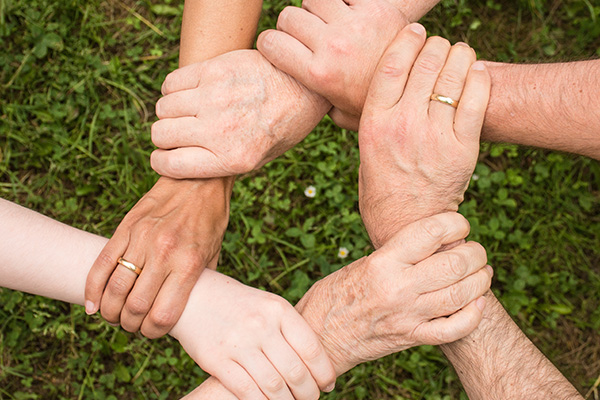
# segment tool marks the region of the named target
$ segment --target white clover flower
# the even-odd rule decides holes
[[[305,196],[309,198],[314,198],[316,195],[316,189],[315,187],[311,185],[306,188],[304,192]]]
[[[479,179],[479,175],[477,174],[473,174],[471,179],[474,181],[477,181]]]
[[[338,257],[343,259],[347,257],[349,253],[348,249],[344,247],[340,247],[338,251]]]

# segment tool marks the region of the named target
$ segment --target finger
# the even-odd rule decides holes
[[[415,334],[423,338],[428,338],[422,342],[425,344],[436,345],[453,342],[466,336],[475,330],[481,321],[483,316],[483,311],[487,300],[483,297],[479,297],[478,299],[472,302],[462,309],[448,317],[443,317],[432,320],[421,325],[415,330]]]
[[[306,366],[286,341],[282,339],[281,341],[270,341],[263,349],[265,355],[276,368],[285,381],[295,399],[299,400],[304,399],[315,399],[319,397],[320,389]]]
[[[435,253],[442,245],[447,244],[463,239],[468,235],[470,228],[468,221],[461,215],[457,213],[442,213],[412,223],[406,226],[395,235],[378,251],[385,250],[386,254],[392,254],[395,259],[401,260],[406,263],[415,264],[425,259]]]
[[[132,290],[128,295],[121,314],[121,324],[122,328],[129,332],[136,332],[140,330],[143,321],[152,307],[155,299],[166,277],[166,273],[164,269],[160,268],[153,268],[152,262],[148,262],[140,275],[137,279]]]
[[[410,76],[406,85],[403,99],[403,106],[408,105],[413,108],[419,109],[428,110],[431,94],[432,94],[439,75],[445,63],[451,47],[449,42],[445,39],[440,37],[429,37],[411,69]]]
[[[326,22],[338,20],[346,13],[350,10],[347,3],[342,0],[302,0],[302,7]]]
[[[293,311],[285,314],[282,323],[281,330],[285,339],[307,367],[318,386],[322,390],[326,390],[335,383],[336,376],[334,368],[318,337],[306,322],[297,312]]]
[[[183,90],[192,89],[198,87],[200,83],[200,80],[203,74],[204,63],[198,63],[190,65],[178,69],[168,74],[162,84],[161,91],[163,95],[167,95],[171,93]]]
[[[129,243],[129,231],[119,226],[112,237],[101,251],[90,270],[86,279],[85,296],[85,306],[87,314],[95,314],[99,309],[102,296],[108,282],[114,270],[116,269],[118,260],[125,251]]]
[[[396,105],[402,96],[411,68],[423,46],[425,39],[426,32],[423,26],[415,23],[409,25],[402,30],[390,45],[382,57],[379,63],[371,83],[365,104],[365,110],[368,108],[378,108],[389,109]]]
[[[292,400],[294,399],[284,379],[272,363],[263,353],[259,352],[254,353],[244,352],[242,358],[236,360],[247,372],[256,383],[264,395],[269,399],[281,399]]]
[[[304,9],[298,7],[288,6],[282,10],[277,21],[277,29],[290,35],[310,49],[313,50],[321,43],[326,35],[326,24],[318,17]]]
[[[329,115],[336,125],[337,124],[341,128],[353,131],[358,131],[359,126],[360,116],[355,116],[344,112],[335,107],[330,110]]]
[[[490,94],[491,78],[484,63],[480,61],[473,63],[469,71],[463,92],[455,116],[454,128],[457,139],[466,146],[470,146],[479,149],[479,139]]]
[[[205,146],[211,135],[205,133],[202,123],[198,118],[192,117],[181,117],[179,118],[168,118],[159,120],[154,123],[151,128],[151,136],[153,144],[159,148],[167,150],[180,147],[195,146]]]
[[[313,52],[297,39],[287,33],[275,30],[266,30],[261,33],[257,40],[257,49],[277,68],[293,77],[311,89],[311,83],[308,74],[308,70],[313,57]]]
[[[218,369],[216,369],[214,373],[211,372],[220,382],[240,400],[245,400],[249,399],[254,400],[267,400],[256,383],[244,368],[236,362],[230,361],[222,362]]]
[[[100,309],[102,317],[110,323],[115,324],[120,323],[121,316],[121,312],[125,303],[126,299],[134,285],[138,275],[129,269],[119,264],[111,276],[109,280],[101,300]],[[122,258],[140,268],[143,268],[143,253],[134,251],[129,247]]]
[[[414,282],[418,282],[416,289],[420,294],[436,291],[450,286],[458,282],[468,276],[478,271],[487,264],[487,254],[485,248],[476,242],[469,242],[458,245],[450,250],[437,253],[411,267],[407,272],[414,277]]]
[[[201,270],[201,268],[195,279],[190,277],[186,277],[181,274],[173,273],[167,276],[156,297],[150,311],[144,320],[141,327],[141,331],[144,336],[150,339],[156,339],[168,333],[179,319],[184,309],[189,297],[192,288],[196,282]]]
[[[451,49],[445,64],[435,84],[433,93],[448,97],[456,101],[460,101],[465,83],[470,67],[476,59],[475,52],[466,44],[461,42],[454,45]],[[445,126],[451,128],[453,125],[456,109],[450,105],[432,100],[429,104],[429,113],[430,117],[437,119]]]
[[[202,147],[183,147],[178,149],[168,150],[156,150],[150,155],[151,166],[158,174],[176,179],[211,178],[238,175],[231,167],[235,167],[235,165],[223,165],[222,160],[212,152]]]
[[[177,91],[169,94],[159,99],[156,104],[155,109],[156,114],[159,119],[185,117],[195,117],[198,110],[203,108],[198,106],[198,105],[202,100],[200,92],[194,88],[192,89]]]
[[[473,273],[455,284],[435,292],[428,293],[420,296],[418,302],[428,304],[435,308],[429,310],[427,315],[433,315],[437,317],[448,316],[458,311],[485,293],[490,287],[493,274],[491,267],[486,266]]]

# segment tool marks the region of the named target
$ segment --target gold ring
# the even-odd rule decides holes
[[[432,100],[440,102],[444,104],[450,105],[452,107],[456,109],[458,106],[458,100],[455,100],[449,97],[434,93],[430,96],[430,100]]]
[[[127,261],[121,257],[120,257],[118,261],[118,264],[130,270],[139,276],[142,271],[143,270],[132,263],[128,261]]]

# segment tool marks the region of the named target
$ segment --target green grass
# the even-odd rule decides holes
[[[96,1],[0,0],[0,196],[94,233],[109,236],[126,212],[157,179],[147,163],[150,151],[149,128],[154,119],[153,108],[164,76],[176,67],[181,7],[179,2],[153,3],[149,1]],[[596,162],[580,157],[506,145],[484,145],[473,181],[461,210],[473,224],[472,238],[484,244],[496,273],[493,288],[520,326],[585,395],[600,375],[600,165]],[[312,282],[344,265],[336,255],[340,245],[350,249],[349,261],[372,251],[357,211],[357,166],[356,134],[337,129],[326,119],[298,148],[236,183],[231,220],[224,244],[220,269],[245,282],[297,300]],[[108,326],[97,317],[87,317],[81,308],[0,288],[0,399],[65,399],[178,398],[207,377],[168,337],[152,342]],[[600,56],[600,3],[591,0],[498,2],[491,0],[445,0],[422,21],[431,33],[469,42],[484,59],[515,62],[584,59]],[[425,346],[357,367],[338,380],[337,390],[325,399],[445,399],[466,398],[454,373],[437,348]],[[266,0],[261,28],[273,26],[277,13],[288,1]],[[317,196],[309,200],[302,192],[309,184],[317,187]],[[147,25],[136,12],[151,22]]]

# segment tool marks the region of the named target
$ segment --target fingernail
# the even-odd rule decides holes
[[[335,389],[335,383],[334,383],[330,384],[330,385],[326,387],[324,391],[328,393],[331,392]]]
[[[485,70],[485,64],[481,61],[477,61],[472,65],[472,69],[474,70],[481,71]]]
[[[425,33],[425,29],[422,25],[417,23],[414,23],[410,25],[410,29],[414,32],[420,35],[426,34]]]
[[[113,323],[115,324],[108,322],[107,322],[110,326],[114,327],[118,327],[120,325],[117,323]]]
[[[486,300],[484,297],[480,297],[480,298],[476,300],[476,305],[479,310],[482,311],[484,310],[486,302]]]
[[[273,34],[270,32],[264,32],[260,35],[261,37],[261,48],[265,50],[269,50],[272,46],[273,38]]]
[[[455,45],[463,47],[470,47],[469,45],[464,42],[458,42],[456,43],[455,44]]]
[[[90,315],[95,314],[97,310],[96,309],[95,305],[92,301],[88,300],[86,300],[85,303],[85,310],[88,315]]]
[[[486,265],[486,267],[485,267],[492,277],[494,276],[494,272],[492,267],[490,265]]]

